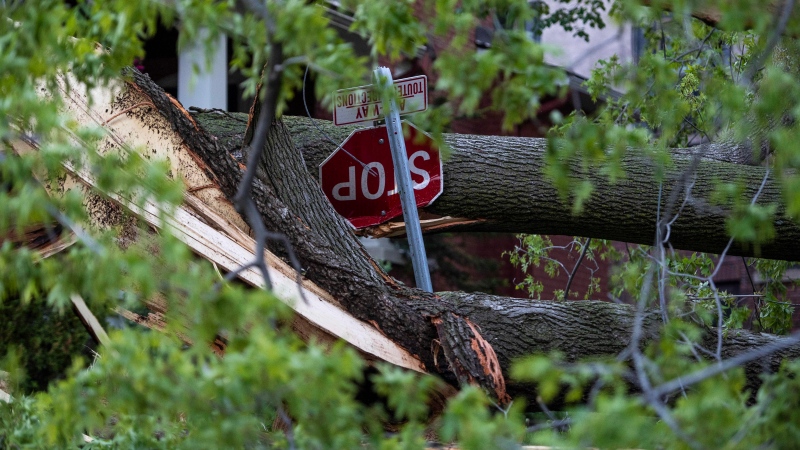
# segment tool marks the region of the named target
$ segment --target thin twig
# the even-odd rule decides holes
[[[189,193],[193,193],[202,190],[210,188],[216,187],[217,185],[213,183],[208,183],[208,184],[197,186],[187,189],[188,194]]]
[[[251,196],[253,183],[271,125],[275,117],[275,111],[282,82],[283,69],[280,62],[283,58],[283,48],[281,44],[274,42],[271,46],[270,59],[265,72],[267,79],[264,98],[252,141],[249,146],[247,164],[247,169],[240,182],[238,191],[233,200],[240,212],[245,209],[245,199]]]
[[[756,319],[757,319],[760,330],[764,330],[763,324],[761,318],[761,314],[760,310],[761,300],[760,298],[755,298],[757,299],[753,302],[756,314]],[[752,288],[753,296],[756,296],[756,289],[750,271],[749,267],[744,256],[742,256],[742,261],[744,265],[748,278]]]
[[[709,277],[708,281],[714,295],[715,302],[717,309],[717,345],[715,357],[720,362],[722,358],[723,330],[723,310],[721,301],[719,296],[719,292],[713,279]],[[722,260],[720,260],[718,265],[722,265]]]
[[[554,420],[548,422],[534,425],[527,428],[526,431],[528,433],[532,433],[537,432],[541,430],[553,428],[557,429],[562,429],[567,426],[571,425],[572,419],[568,418],[564,418],[566,419]]]
[[[256,238],[256,248],[255,259],[250,265],[259,267],[267,287],[272,288],[264,256],[267,239],[279,240],[284,242],[291,261],[296,271],[301,298],[306,302],[300,278],[299,265],[286,235],[268,232],[252,197],[253,183],[271,125],[274,119],[283,77],[284,61],[283,47],[281,43],[274,40],[277,31],[274,20],[263,3],[253,0],[243,0],[249,10],[263,19],[267,31],[268,39],[271,43],[269,59],[265,73],[267,79],[265,85],[265,94],[254,135],[249,147],[246,171],[240,182],[238,191],[233,200],[239,213],[244,213],[252,227]],[[277,414],[286,427],[285,432],[290,449],[296,449],[292,422],[281,403],[277,409]]]
[[[593,239],[588,237],[584,245],[581,253],[570,275],[565,289],[564,300],[567,300],[569,296],[569,291],[575,275],[585,256],[592,240]]]
[[[293,424],[291,419],[285,410],[282,404],[280,404],[277,409],[277,413],[279,418],[283,423],[285,427],[285,432],[290,449],[293,450],[296,448],[293,430]]]
[[[703,448],[702,446],[688,435],[682,431],[676,420],[674,418],[667,407],[657,398],[648,399],[649,406],[655,410],[657,414],[672,430],[675,434],[693,449],[699,449]]]
[[[744,82],[749,86],[758,70],[764,65],[766,61],[771,55],[785,29],[794,6],[794,0],[786,0],[780,13],[780,16],[777,17],[777,23],[764,49],[757,58],[749,63],[744,76]]]
[[[538,405],[545,414],[546,415],[547,415],[550,420],[556,420],[555,416],[553,414],[544,402],[540,396],[537,396],[536,399]]]
[[[686,387],[703,381],[711,377],[743,365],[749,362],[760,359],[793,346],[800,344],[800,330],[781,340],[780,340],[741,354],[695,372],[687,376],[677,378],[662,384],[652,389],[650,394],[659,398],[675,391],[682,386]]]

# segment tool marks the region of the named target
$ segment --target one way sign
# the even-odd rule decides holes
[[[374,121],[379,119],[383,116],[382,103],[378,94],[374,89],[373,84],[336,91],[334,98],[334,124],[338,126]],[[398,101],[399,112],[401,115],[423,111],[427,109],[428,101],[427,78],[424,74],[395,81],[394,87],[398,92],[399,96]]]

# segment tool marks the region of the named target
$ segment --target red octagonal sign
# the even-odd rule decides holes
[[[356,130],[319,166],[322,189],[337,212],[350,221],[356,229],[383,223],[402,214],[401,201],[395,180],[394,167],[386,128],[382,126]],[[427,206],[443,192],[442,165],[438,149],[427,135],[410,124],[404,122],[405,142],[410,173],[418,207]]]

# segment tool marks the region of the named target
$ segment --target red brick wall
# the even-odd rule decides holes
[[[477,285],[486,285],[481,291],[493,294],[513,297],[528,298],[527,291],[514,288],[527,276],[520,269],[513,266],[505,252],[512,251],[520,242],[513,234],[487,233],[466,233],[425,237],[426,247],[429,259],[433,260],[431,277],[434,291],[466,290]],[[579,256],[576,250],[571,251],[555,249],[550,252],[551,257],[562,262],[566,266],[566,270],[561,269],[555,277],[551,277],[545,272],[544,266],[529,268],[528,273],[543,284],[542,299],[553,299],[555,290],[565,290],[569,276]],[[585,259],[576,272],[570,288],[570,299],[583,299],[587,291],[592,276],[600,278],[600,291],[592,294],[590,299],[608,300],[607,281],[609,277],[610,266],[603,262],[594,263]],[[453,249],[457,249],[459,254],[470,255],[478,261],[494,263],[491,267],[476,267],[459,261],[454,264],[461,273],[454,275],[445,267],[454,263],[445,259],[452,258]],[[410,285],[415,285],[410,264],[394,267],[390,274]],[[566,246],[573,239],[565,236],[551,236],[554,246]],[[449,248],[443,251],[436,250],[443,247]]]

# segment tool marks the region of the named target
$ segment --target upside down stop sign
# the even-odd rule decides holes
[[[386,127],[374,127],[354,131],[319,167],[322,189],[336,211],[348,220],[357,229],[382,223],[402,214],[400,197],[395,181],[395,175]],[[409,168],[417,207],[427,206],[443,192],[442,165],[438,149],[430,138],[411,124],[404,123],[405,141]]]

